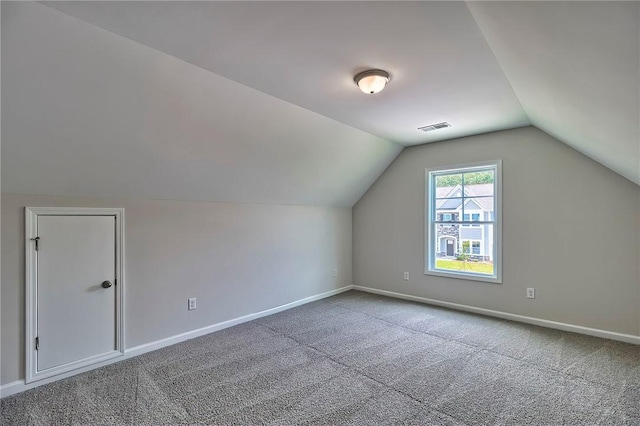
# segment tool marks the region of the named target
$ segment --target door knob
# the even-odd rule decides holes
[[[113,284],[109,281],[103,281],[101,285],[102,285],[102,287],[106,289],[111,287],[112,285]]]

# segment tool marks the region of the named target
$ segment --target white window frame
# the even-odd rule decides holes
[[[429,168],[425,170],[425,269],[424,274],[430,275],[494,283],[502,283],[502,159],[482,162]],[[469,221],[468,224],[493,224],[493,259],[494,271],[493,275],[483,274],[466,271],[455,271],[436,268],[437,250],[435,243],[436,228],[435,189],[435,177],[439,175],[479,171],[487,169],[494,169],[494,209],[493,220],[474,222]],[[465,223],[461,220],[460,225]]]

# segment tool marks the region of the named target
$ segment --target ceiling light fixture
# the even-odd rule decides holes
[[[368,70],[355,75],[354,80],[362,92],[369,94],[374,94],[380,92],[390,80],[390,76],[387,71],[375,69],[377,70]]]

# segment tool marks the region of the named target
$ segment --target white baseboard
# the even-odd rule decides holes
[[[0,399],[12,395],[49,383],[69,377],[91,370],[98,368],[155,350],[214,332],[263,317],[344,292],[352,289],[353,285],[348,285],[341,288],[333,290],[305,298],[272,308],[194,330],[176,335],[163,339],[126,349],[123,356],[48,378],[26,384],[24,380],[19,380],[0,386]]]
[[[401,299],[415,301],[433,305],[495,317],[550,328],[614,340],[633,344],[640,345],[640,336],[620,333],[553,321],[492,310],[454,303],[405,294],[356,285],[352,285],[352,289]]]
[[[18,381],[11,382],[1,386],[0,389],[0,395],[3,397],[12,395],[23,391],[28,389],[25,384],[25,380],[16,380]]]
[[[130,357],[140,355],[163,347],[172,345],[217,331],[273,314],[299,306],[308,303],[335,295],[353,289],[352,284],[344,287],[282,305],[262,311],[215,324],[156,341],[130,348],[125,350],[125,356]]]
[[[356,285],[349,285],[341,288],[302,299],[272,308],[219,323],[127,349],[123,356],[107,361],[53,377],[26,384],[24,380],[19,380],[0,386],[0,398],[12,395],[52,382],[120,361],[171,345],[273,314],[350,290],[355,290],[434,305],[495,317],[572,332],[640,345],[640,336],[625,334],[536,318],[438,300],[421,297]]]

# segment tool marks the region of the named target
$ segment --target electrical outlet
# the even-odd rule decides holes
[[[536,298],[535,297],[535,288],[527,288],[526,293],[526,297],[532,299]]]
[[[337,277],[338,273],[338,269],[336,267],[333,271],[333,277]]]
[[[188,310],[195,310],[196,308],[196,298],[189,298],[188,301]]]
[[[403,279],[407,281],[409,281],[409,272],[404,272],[403,275]]]

